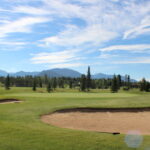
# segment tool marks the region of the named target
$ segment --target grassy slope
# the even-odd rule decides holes
[[[101,150],[127,150],[132,148],[128,148],[124,142],[125,135],[113,135],[82,131],[78,131],[67,129],[63,129],[55,127],[45,124],[40,121],[40,115],[51,112],[57,109],[73,107],[85,107],[87,106],[94,107],[150,107],[150,94],[142,93],[135,91],[129,92],[127,93],[123,92],[116,94],[108,93],[108,91],[97,93],[99,91],[93,91],[93,93],[77,93],[77,91],[70,91],[67,93],[63,90],[59,90],[58,93],[42,93],[46,91],[41,90],[43,89],[38,89],[38,92],[33,92],[28,88],[14,88],[8,92],[0,88],[0,98],[15,98],[24,100],[24,102],[19,104],[0,104],[0,150]],[[150,136],[144,136],[144,140],[143,143],[139,149],[143,150],[149,146]]]

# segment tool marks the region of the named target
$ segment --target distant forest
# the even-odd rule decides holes
[[[57,88],[67,88],[74,89],[72,88],[79,89],[79,91],[83,91],[87,92],[91,90],[89,89],[110,89],[112,93],[113,92],[117,92],[121,89],[128,91],[131,89],[136,88],[140,90],[141,91],[150,92],[150,82],[146,81],[147,80],[143,78],[141,81],[137,82],[132,82],[129,75],[126,75],[124,80],[121,79],[121,75],[113,75],[115,76],[111,79],[92,79],[91,76],[90,67],[88,67],[88,70],[86,75],[80,75],[82,76],[77,78],[63,77],[55,77],[51,78],[46,75],[42,76],[27,76],[23,77],[17,76],[19,77],[14,77],[7,75],[7,77],[0,77],[0,85],[6,89],[6,90],[10,90],[12,86],[13,87],[30,87],[34,90],[32,91],[36,91],[37,88],[46,88],[47,90],[47,92],[51,92],[55,90]]]

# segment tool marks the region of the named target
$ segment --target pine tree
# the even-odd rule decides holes
[[[91,87],[91,79],[90,66],[88,66],[87,77],[87,83],[86,84],[88,92],[89,91]]]
[[[48,77],[45,73],[44,77],[44,81],[46,86],[48,83]]]
[[[119,90],[122,85],[121,75],[118,75],[117,77],[118,89],[119,87]]]
[[[51,84],[49,80],[47,87],[47,91],[49,94],[52,90]]]
[[[96,89],[96,84],[95,80],[91,80],[91,87],[92,89]]]
[[[80,87],[81,91],[85,91],[86,89],[86,77],[87,76],[83,75],[81,77]]]
[[[131,86],[130,77],[128,74],[127,81],[127,89],[129,90]]]
[[[146,81],[144,77],[140,83],[140,91],[144,91],[146,86]]]
[[[40,76],[39,79],[39,85],[41,89],[43,86],[42,80]]]
[[[145,91],[148,92],[150,91],[150,83],[148,82],[146,82],[146,84]]]
[[[36,91],[36,85],[37,87],[36,78],[34,76],[33,82],[33,86],[32,90],[35,91]]]
[[[52,83],[53,89],[56,89],[57,85],[57,79],[55,78],[53,78],[53,83],[52,81],[53,85]]]
[[[119,86],[118,88],[117,78],[115,74],[112,80],[111,89],[111,90],[113,93],[118,92]]]
[[[127,85],[128,81],[128,75],[125,75],[125,76],[124,86],[127,87],[128,83]]]
[[[59,86],[60,88],[64,88],[64,79],[62,77],[59,81]]]
[[[73,87],[73,82],[70,78],[69,83],[69,88],[72,89]]]
[[[10,78],[8,74],[5,80],[5,88],[6,90],[10,90]]]

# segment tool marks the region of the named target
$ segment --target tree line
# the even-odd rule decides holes
[[[144,78],[139,82],[132,82],[129,75],[127,75],[126,74],[125,79],[122,79],[121,75],[114,75],[112,79],[93,79],[91,78],[91,74],[90,67],[88,67],[87,74],[82,74],[80,78],[58,77],[60,78],[53,77],[55,78],[50,78],[46,75],[41,77],[39,76],[32,76],[18,77],[14,77],[7,75],[7,77],[0,77],[0,81],[3,86],[4,84],[5,89],[9,91],[10,87],[31,87],[33,91],[36,91],[37,88],[46,88],[48,93],[56,89],[57,88],[69,88],[71,89],[76,88],[80,90],[81,91],[90,91],[90,89],[110,89],[112,93],[113,92],[118,92],[122,87],[122,89],[127,91],[133,88],[138,88],[142,91],[149,92],[150,90],[150,82],[146,81],[146,79]]]

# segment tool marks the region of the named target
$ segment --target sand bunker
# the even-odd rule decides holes
[[[13,103],[17,103],[22,102],[16,99],[0,99],[0,104]]]
[[[45,115],[41,118],[43,122],[60,127],[64,128],[75,129],[93,131],[101,132],[114,133],[121,133],[125,134],[130,131],[139,131],[141,134],[146,135],[150,135],[150,108],[140,109],[89,109],[85,108],[81,109],[78,108],[76,109],[60,110],[49,115]]]

